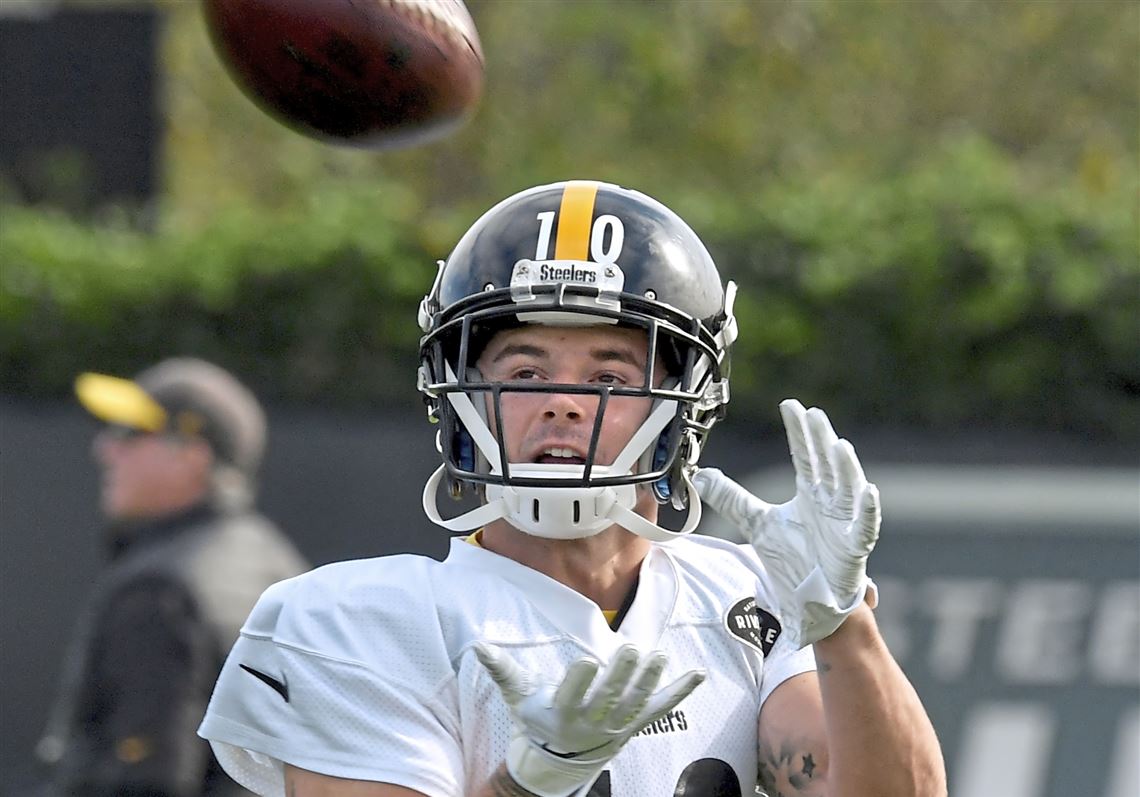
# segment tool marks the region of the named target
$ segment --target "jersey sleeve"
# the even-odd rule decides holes
[[[776,641],[771,650],[764,660],[763,672],[759,693],[759,703],[761,707],[776,687],[793,676],[808,672],[814,672],[817,668],[813,648],[809,646],[796,650],[785,636],[781,635]]]
[[[770,649],[766,649],[759,686],[759,704],[761,708],[773,691],[783,682],[797,675],[807,672],[813,672],[817,669],[813,649],[809,646],[798,650],[782,632],[782,628],[777,624],[778,633]],[[752,584],[757,605],[766,608],[765,613],[775,615],[775,621],[779,623],[778,602],[770,574],[752,546],[746,543],[733,543],[721,540],[701,538],[701,543],[720,550],[730,552],[734,559],[744,567]]]
[[[817,667],[813,648],[809,646],[797,649],[785,634],[780,633],[764,659],[763,673],[759,691],[759,703],[761,708],[771,693],[783,682],[799,674],[816,671]],[[766,568],[761,563],[759,570],[757,597],[758,604],[774,607],[778,607],[775,590]],[[757,556],[750,545],[743,544],[739,547],[751,558]]]
[[[434,611],[401,588],[401,579],[361,579],[351,570],[333,566],[270,587],[253,610],[223,668],[198,733],[210,742],[229,776],[260,795],[284,795],[283,764],[337,777],[398,784],[433,797],[463,793],[462,770],[454,699],[454,675]]]

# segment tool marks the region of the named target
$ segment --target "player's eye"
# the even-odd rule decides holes
[[[522,367],[513,370],[509,375],[509,379],[513,381],[524,381],[540,378],[539,372],[536,368]]]
[[[623,385],[627,384],[627,378],[621,374],[610,372],[606,372],[598,375],[595,379],[595,381],[605,384]]]

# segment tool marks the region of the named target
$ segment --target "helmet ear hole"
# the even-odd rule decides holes
[[[651,462],[651,470],[656,471],[662,469],[666,464],[668,460],[670,434],[668,429],[659,436]],[[659,503],[667,503],[672,495],[671,474],[667,474],[652,483],[652,492]]]
[[[457,424],[454,443],[454,449],[456,453],[456,463],[459,469],[466,471],[475,471],[475,447],[474,442],[470,434],[461,424]]]

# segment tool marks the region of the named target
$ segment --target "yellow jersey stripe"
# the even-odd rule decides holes
[[[599,184],[593,181],[569,181],[564,189],[560,207],[554,259],[559,260],[588,260],[589,240],[595,200]]]

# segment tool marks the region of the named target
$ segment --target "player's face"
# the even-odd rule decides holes
[[[529,325],[500,332],[494,336],[479,358],[478,367],[486,381],[517,384],[540,383],[627,387],[644,387],[648,345],[645,331],[612,326],[560,327]],[[595,394],[505,392],[501,394],[504,440],[509,462],[523,463],[583,464],[586,458],[600,400]],[[605,409],[594,464],[610,465],[648,416],[652,403],[649,397],[611,396]],[[665,373],[660,361],[653,370],[658,384]],[[494,406],[489,406],[493,429]]]
[[[101,508],[106,517],[118,520],[129,520],[160,516],[193,504],[208,492],[210,460],[209,447],[201,440],[178,440],[159,434],[130,434],[111,427],[99,433],[94,440],[93,453],[101,471]]]

